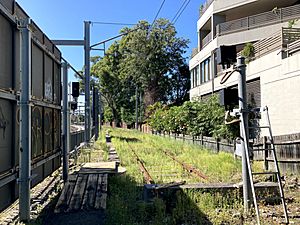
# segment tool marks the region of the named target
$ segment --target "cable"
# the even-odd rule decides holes
[[[126,23],[112,22],[104,22],[98,21],[92,22],[94,21],[90,22],[93,24],[106,25],[120,25],[124,26],[122,25],[129,26],[133,26],[138,24]]]
[[[163,0],[157,13],[156,14],[156,15],[151,25],[151,28],[153,26],[162,8],[165,3],[166,0]]]
[[[239,71],[236,69],[232,70],[234,71],[229,71],[225,72],[225,73],[222,78],[220,82],[220,84],[224,84],[234,72]]]
[[[171,21],[173,24],[173,22],[178,15],[179,13],[182,9],[187,1],[188,0],[185,0],[182,4],[178,11],[177,11],[175,15]]]
[[[185,10],[188,5],[190,2],[190,0],[188,0],[184,7],[177,17],[174,21],[173,23],[174,25]],[[184,3],[183,2],[183,4],[184,4]]]

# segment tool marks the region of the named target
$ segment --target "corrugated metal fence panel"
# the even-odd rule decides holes
[[[0,187],[0,192],[2,197],[0,197],[0,209],[2,209],[10,205],[13,200],[12,197],[12,193],[11,186],[9,185],[5,185],[7,186]]]
[[[45,61],[44,68],[44,98],[49,101],[53,101],[53,60],[47,55],[45,55],[44,58],[44,63]]]
[[[61,72],[60,67],[61,66],[57,64],[57,63],[54,63],[54,68],[53,87],[54,91],[53,89],[54,94],[53,96],[53,100],[55,104],[60,104],[61,100],[60,91],[61,79],[60,70]]]
[[[61,125],[60,127],[61,122],[59,121],[61,121],[60,112],[59,110],[54,110],[53,113],[53,121],[54,137],[54,150],[56,150],[60,149],[60,143],[61,129]]]
[[[44,108],[44,145],[44,153],[47,155],[52,152],[53,152],[54,149],[53,146],[53,109],[48,108]]]
[[[14,0],[1,0],[1,4],[12,14],[13,14],[14,4]]]
[[[43,129],[44,131],[43,124],[43,108],[38,106],[34,106],[32,110],[32,130],[31,128],[32,136],[31,134],[32,140],[32,144],[31,142],[32,148],[32,158],[33,160],[43,155]]]
[[[33,24],[32,49],[32,93],[35,100],[35,104],[32,108],[32,161],[33,165],[32,174],[32,187],[38,183],[60,166],[61,161],[60,156],[61,110],[56,107],[60,106],[61,78],[60,64],[55,61],[60,61],[61,57],[61,53],[38,27],[36,24]],[[19,159],[19,142],[20,138],[19,134],[20,116],[19,107],[16,100],[8,99],[3,95],[0,100],[0,181],[5,181],[1,178],[10,178],[14,179],[18,169]],[[20,42],[18,32],[15,28],[15,24],[11,24],[0,12],[0,88],[10,96],[13,92],[17,100],[16,94],[19,89],[20,78],[19,74],[20,70]],[[15,179],[6,184],[2,183],[0,190],[0,211],[9,205],[14,200],[18,197],[18,186]],[[28,18],[28,16],[21,8],[18,4],[11,0],[1,0],[0,4],[7,8],[11,8],[11,13],[19,19]],[[55,59],[47,52],[48,50],[55,54]],[[38,47],[36,41],[43,45],[45,47]],[[46,107],[41,105],[48,105]]]
[[[12,28],[10,23],[0,14],[0,65],[0,88],[3,89],[11,89],[12,87],[13,82],[12,78],[13,70],[12,64],[13,60],[13,28]]]
[[[29,18],[29,17],[25,11],[23,10],[19,4],[15,2],[15,7],[14,11],[15,10],[14,12],[15,16],[19,19],[24,19]]]
[[[32,65],[34,65],[32,68],[32,93],[33,97],[43,100],[43,75],[44,74],[43,67],[43,51],[36,45],[32,43]]]
[[[3,172],[7,171],[12,168],[13,151],[12,150],[13,124],[14,126],[13,115],[13,111],[12,104],[9,100],[5,100],[0,98],[0,174]]]

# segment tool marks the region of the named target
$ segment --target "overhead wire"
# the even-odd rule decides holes
[[[174,20],[174,17],[172,21],[173,23],[174,24],[175,24],[185,10],[190,2],[190,0],[187,0],[183,3],[184,7],[183,8],[181,7],[182,10],[181,11],[179,10],[180,13],[178,15]]]
[[[176,18],[184,6],[185,4],[188,0],[184,0],[184,1],[181,6],[178,10],[175,15],[172,19],[171,21],[173,24],[173,22]]]
[[[151,27],[152,27],[157,19],[158,16],[162,8],[165,3],[166,0],[163,0],[158,11],[157,12],[151,25]]]

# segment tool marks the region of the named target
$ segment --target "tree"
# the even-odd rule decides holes
[[[172,96],[171,92],[175,90],[172,87],[174,80],[173,78],[181,72],[179,69],[184,67],[185,63],[185,59],[183,55],[187,46],[188,41],[182,38],[176,37],[176,31],[174,25],[165,19],[159,19],[151,26],[147,21],[140,21],[138,25],[131,29],[126,28],[125,32],[136,30],[123,37],[120,43],[120,48],[125,54],[121,61],[121,73],[123,77],[132,77],[135,83],[142,88],[144,95],[143,99],[145,107],[146,107],[159,101],[163,102],[167,102],[169,101],[168,97]]]
[[[142,21],[134,28],[126,28],[122,29],[121,33],[128,33],[121,40],[113,43],[107,51],[105,56],[101,59],[97,57],[92,59],[94,62],[91,71],[93,75],[99,78],[100,84],[99,88],[105,100],[105,104],[110,108],[114,119],[117,122],[123,121],[127,123],[134,123],[135,117],[135,89],[138,88],[138,92],[142,95],[143,103],[140,110],[147,106],[156,102],[180,104],[188,98],[187,92],[189,88],[189,71],[185,59],[182,55],[185,51],[188,41],[181,38],[177,38],[174,26],[168,21],[164,19],[160,19],[151,27],[148,22]]]

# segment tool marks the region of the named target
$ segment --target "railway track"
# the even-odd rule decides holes
[[[176,158],[170,151],[164,150],[163,149],[164,154],[170,158],[174,161],[181,165],[185,170],[192,174],[193,174],[198,177],[206,180],[209,178],[205,175],[198,169],[191,165],[181,161]]]
[[[169,158],[181,166],[184,170],[198,178],[206,180],[209,178],[197,168],[192,165],[189,164],[181,161],[173,154],[168,150],[162,150],[163,153]],[[142,159],[138,156],[136,152],[130,144],[129,144],[127,140],[126,142],[132,152],[138,163],[140,169],[143,174],[144,178],[144,181],[148,184],[153,184],[155,183],[154,180],[145,166]],[[156,147],[158,146],[153,146]]]
[[[143,162],[139,157],[135,151],[132,147],[128,142],[126,139],[126,142],[133,153],[135,157],[137,162],[138,162],[139,166],[140,169],[143,174],[144,178],[144,181],[148,184],[153,184],[155,183],[149,172],[146,168]]]

